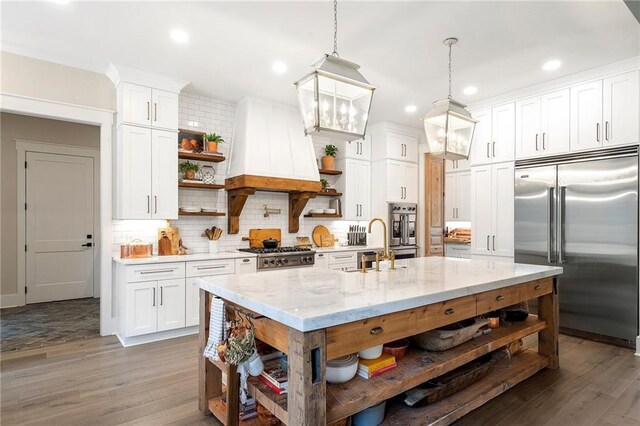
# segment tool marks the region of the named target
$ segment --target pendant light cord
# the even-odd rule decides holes
[[[452,44],[449,44],[449,51],[448,56],[449,62],[448,69],[449,77],[448,81],[449,85],[448,98],[452,99],[451,93],[452,91]]]
[[[334,47],[332,55],[338,57],[339,57],[339,55],[337,51],[337,34],[338,30],[337,9],[337,0],[334,0]]]

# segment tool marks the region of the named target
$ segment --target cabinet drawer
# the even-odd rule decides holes
[[[226,259],[224,260],[215,260],[199,261],[187,262],[186,269],[186,277],[195,277],[215,275],[234,274],[235,270],[235,259]]]
[[[463,297],[433,304],[422,307],[417,310],[417,320],[416,333],[427,331],[462,320],[476,316],[476,301],[475,296],[465,296]]]
[[[520,301],[520,290],[522,286],[513,286],[505,288],[482,293],[477,295],[477,310],[478,314],[482,314],[488,312],[515,304]]]
[[[345,263],[349,263],[353,262],[355,267],[357,264],[357,252],[344,252],[340,253],[328,253],[329,264]]]
[[[185,276],[185,266],[184,262],[178,262],[176,263],[148,264],[142,265],[128,266],[126,270],[126,282],[138,282],[164,280],[184,278]]]
[[[327,360],[357,352],[361,350],[409,336],[415,334],[416,314],[416,310],[407,310],[400,312],[389,314],[328,328],[326,332],[327,352]]]
[[[553,290],[553,278],[547,278],[527,283],[521,286],[520,287],[520,300],[528,300],[536,298],[543,295],[551,293]]]

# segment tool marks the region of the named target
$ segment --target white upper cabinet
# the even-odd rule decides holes
[[[345,152],[344,157],[349,158],[369,161],[371,158],[371,137],[367,135],[364,140],[349,141],[345,143]],[[339,152],[339,157],[341,156]]]
[[[476,126],[472,147],[471,161],[471,165],[488,164],[496,162],[510,161],[514,161],[515,141],[515,103],[509,103],[491,108],[476,111],[472,114],[475,119],[479,120]]]
[[[348,220],[368,220],[371,213],[371,162],[352,159],[339,159],[337,163],[337,168],[342,169],[343,173],[342,177],[336,182],[336,189],[343,194],[342,203],[343,219]]]
[[[516,131],[515,139],[516,159],[529,158],[543,155],[564,153],[569,151],[570,118],[570,94],[569,89],[565,89],[518,101],[515,105]]]
[[[147,126],[176,131],[178,128],[178,120],[179,98],[177,93],[157,89],[130,83],[121,83],[118,87],[118,93],[119,115],[118,124],[125,124]]]
[[[470,221],[470,193],[471,189],[470,176],[470,171],[456,173],[447,173],[445,176],[445,221]]]
[[[396,202],[417,203],[418,193],[417,195],[418,179],[418,166],[415,164],[392,160],[386,160],[386,185],[387,191],[386,202]]]
[[[418,138],[417,137],[396,133],[388,132],[386,138],[386,144],[387,154],[386,158],[405,161],[418,162],[417,155]]]
[[[171,219],[178,219],[178,187],[176,183],[176,170],[178,162],[178,156],[176,146],[176,134],[172,132],[157,130],[152,130],[152,141],[151,152],[152,161],[151,165],[152,169],[152,215],[153,218]]]
[[[152,89],[151,99],[152,105],[152,126],[154,127],[174,130],[178,129],[178,121],[179,99],[178,94],[162,90]]]
[[[492,121],[491,118],[491,108],[486,108],[488,109],[479,110],[472,113],[473,118],[478,120],[474,133],[470,155],[470,165],[485,164],[491,163],[491,141],[492,143],[491,130]]]
[[[604,132],[603,145],[605,146],[638,143],[640,139],[640,71],[631,72],[604,79],[603,84],[603,110]]]
[[[469,160],[466,160],[463,159],[459,160],[445,160],[445,172],[451,172],[468,171],[470,167]]]
[[[368,134],[371,138],[372,161],[389,159],[417,163],[418,161],[418,149],[420,130],[390,123],[384,122],[370,127]]]
[[[571,150],[582,150],[600,147],[602,144],[602,79],[577,86],[571,87]]]

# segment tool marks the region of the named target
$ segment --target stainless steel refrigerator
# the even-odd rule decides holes
[[[638,188],[638,147],[633,147],[538,160],[516,161],[515,182],[515,262],[560,266],[565,269],[559,280],[560,328],[567,332],[630,346],[634,345],[638,330]]]

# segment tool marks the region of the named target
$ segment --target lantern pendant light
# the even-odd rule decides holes
[[[458,38],[447,38],[443,42],[449,49],[449,90],[448,98],[434,102],[431,110],[422,117],[430,152],[433,156],[451,160],[458,160],[468,158],[475,127],[477,122],[465,108],[465,105],[452,99],[451,92],[451,56],[452,46],[458,42]]]
[[[337,0],[334,0],[334,51],[330,55],[326,54],[312,65],[313,71],[294,83],[298,92],[298,97],[300,109],[303,116],[305,134],[321,136],[337,140],[350,141],[363,139],[365,135],[372,98],[375,87],[369,83],[359,71],[360,65],[340,58],[337,51]]]

